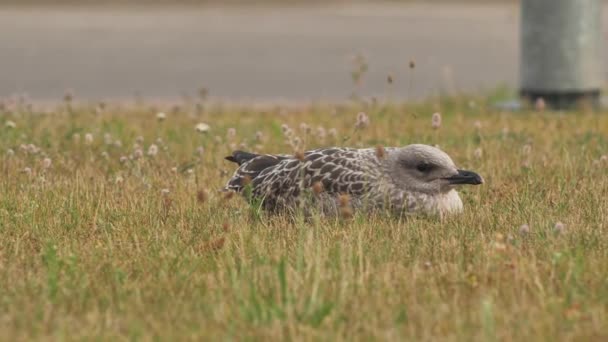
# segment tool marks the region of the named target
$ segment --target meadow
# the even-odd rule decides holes
[[[19,101],[5,102],[0,111],[0,339],[14,341],[36,339],[81,340],[411,340],[423,341],[608,340],[608,115],[583,109],[571,112],[554,112],[540,108],[516,113],[493,108],[494,96],[441,98],[417,104],[359,100],[337,105],[239,106],[190,99],[171,107],[146,103],[80,103],[68,96],[63,102],[43,110]],[[412,217],[401,220],[381,215],[305,220],[300,217],[270,217],[249,207],[241,198],[218,192],[235,168],[222,158],[235,149],[287,153],[322,146],[397,146],[412,143],[439,145],[463,168],[478,171],[485,179],[485,185],[461,189],[465,213],[448,218]],[[365,112],[370,122],[355,125],[359,112]],[[432,123],[433,113],[441,114],[441,124]]]

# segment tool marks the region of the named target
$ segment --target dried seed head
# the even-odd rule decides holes
[[[561,222],[556,222],[554,226],[554,232],[558,234],[559,234],[563,233],[565,229],[565,225]]]
[[[120,140],[116,140],[115,142],[114,140],[114,147],[119,148],[123,147],[122,146],[122,142]]]
[[[482,128],[482,124],[481,121],[477,120],[476,120],[473,125],[475,126],[473,127],[477,130],[480,130]]]
[[[311,127],[307,124],[305,123],[301,123],[300,126],[300,130],[306,134],[310,134],[311,130]]]
[[[474,153],[474,157],[477,159],[481,159],[483,154],[483,152],[481,148],[479,147],[475,149]]]
[[[160,122],[164,121],[166,118],[166,114],[163,112],[158,112],[156,115],[157,120]]]
[[[80,134],[78,133],[74,133],[72,137],[74,142],[77,143],[81,142],[80,141]]]
[[[327,134],[325,128],[320,126],[317,129],[316,133],[317,137],[321,140],[324,140]]]
[[[128,160],[129,159],[125,156],[121,156],[119,160],[121,164],[122,162],[123,164],[127,162]]]
[[[165,188],[161,190],[161,194],[164,196],[168,195],[170,193],[169,189]]]
[[[202,123],[198,123],[195,127],[195,130],[200,133],[206,133],[210,130],[210,126],[208,124],[204,123],[200,122]]]
[[[43,159],[41,165],[43,169],[48,169],[50,168],[52,164],[52,160],[48,157]]]
[[[317,195],[323,192],[324,191],[324,187],[322,183],[323,182],[317,181],[312,186],[313,193]]]
[[[329,137],[333,139],[336,139],[338,134],[337,135],[337,130],[334,128],[330,128],[327,133],[328,133]]]
[[[224,201],[228,201],[234,197],[235,193],[234,191],[228,191],[224,193],[223,199]]]
[[[528,224],[524,224],[519,227],[519,232],[521,235],[525,235],[529,234],[530,230],[530,228]]]
[[[540,98],[537,98],[534,105],[536,110],[537,111],[541,112],[545,110],[546,109],[546,105],[545,101],[542,97],[538,97]]]
[[[303,152],[299,151],[297,151],[294,156],[297,159],[302,162],[305,160],[305,156]]]
[[[360,112],[357,114],[356,125],[355,123],[355,128],[360,129],[362,129],[368,126],[369,124],[369,118],[366,113],[362,112]]]
[[[340,209],[340,213],[343,219],[349,219],[353,217],[353,211],[351,207],[349,206],[345,207],[341,207]]]
[[[86,133],[85,136],[85,142],[87,145],[91,145],[93,142],[93,135],[90,133]]]
[[[104,107],[100,105],[97,105],[95,108],[95,113],[96,115],[100,115],[103,114],[104,110]]]
[[[495,235],[495,239],[493,243],[493,245],[494,249],[498,251],[502,251],[506,250],[505,238],[503,234],[499,233],[496,233]]]
[[[154,144],[151,144],[148,149],[147,154],[149,156],[153,157],[157,155],[158,153],[158,146]]]
[[[7,148],[6,154],[9,158],[10,157],[14,156],[15,153],[14,150],[13,150],[9,148],[8,150]]]
[[[501,242],[505,241],[504,240],[504,235],[501,233],[496,233],[495,236],[495,240]]]
[[[432,115],[432,128],[436,129],[440,128],[442,121],[441,113],[437,112]]]
[[[32,174],[32,171],[30,167],[26,167],[21,171],[25,174],[28,175],[28,176]]]
[[[136,144],[140,144],[139,145],[143,144],[144,140],[144,137],[142,136],[137,136],[135,140]]]
[[[522,153],[525,155],[529,155],[531,152],[532,148],[530,144],[525,144],[527,145],[524,145],[522,149]]]
[[[500,241],[494,241],[493,246],[495,250],[500,252],[505,251],[507,247],[505,243]]]
[[[206,191],[202,189],[201,189],[197,191],[197,200],[199,203],[203,203],[207,202],[208,199],[208,195]]]
[[[5,127],[8,128],[16,128],[16,126],[15,122],[11,121],[12,120],[7,120],[5,123]]]
[[[345,207],[350,206],[350,196],[347,194],[340,194],[338,198],[339,206],[341,207]]]
[[[201,99],[205,99],[207,97],[209,92],[207,88],[205,87],[201,87],[198,92],[198,94]]]
[[[136,148],[133,153],[133,159],[141,159],[139,158],[143,157],[143,150],[139,148]]]
[[[377,145],[375,149],[375,153],[377,158],[380,159],[384,159],[386,154],[384,147],[380,145]]]
[[[261,131],[257,131],[255,134],[255,140],[258,142],[262,142],[264,138],[264,136],[262,132]]]
[[[101,101],[97,104],[97,107],[101,110],[105,110],[107,106],[105,102]]]
[[[234,128],[228,128],[227,133],[227,139],[230,140],[234,139],[236,136],[236,129]]]
[[[29,144],[27,145],[28,149],[28,153],[33,154],[31,155],[37,154],[41,152],[41,149],[35,145],[33,144]]]
[[[118,184],[124,183],[123,182],[124,180],[122,176],[117,176],[115,179],[115,183]]]
[[[65,102],[71,102],[73,100],[74,96],[74,91],[71,89],[66,89],[65,93],[64,94],[64,98],[63,98]]]
[[[302,142],[301,138],[296,136],[291,141],[292,148],[293,147],[297,149],[300,146]]]
[[[292,130],[290,129],[286,129],[288,130],[283,131],[284,136],[288,138],[294,137],[293,136],[294,134]]]

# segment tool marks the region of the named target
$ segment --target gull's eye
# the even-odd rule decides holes
[[[416,168],[417,170],[423,173],[425,173],[431,171],[433,167],[433,165],[426,163],[421,163],[416,166]]]

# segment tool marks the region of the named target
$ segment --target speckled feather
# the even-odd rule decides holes
[[[318,182],[322,185],[322,193],[309,196],[325,214],[335,212],[338,206],[336,198],[341,194],[347,194],[353,207],[359,208],[365,205],[378,206],[401,206],[404,199],[403,193],[389,186],[390,182],[385,173],[382,159],[378,157],[375,149],[334,148],[336,147],[305,151],[303,161],[288,155],[259,155],[243,162],[226,185],[225,190],[243,193],[246,186],[250,185],[252,197],[263,201],[263,208],[272,211],[277,211],[296,208],[301,204],[302,194]]]

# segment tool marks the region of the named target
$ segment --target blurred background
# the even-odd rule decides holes
[[[477,1],[313,1],[295,0],[241,1],[183,0],[118,0],[104,1],[0,0],[0,57],[1,63],[0,98],[23,93],[35,101],[61,99],[67,89],[72,89],[77,98],[95,100],[131,99],[136,93],[145,98],[170,101],[186,96],[196,96],[201,89],[207,89],[211,97],[223,100],[250,102],[305,101],[342,101],[354,93],[397,99],[418,99],[439,94],[471,93],[505,87],[515,88],[517,83],[519,12],[518,2],[505,0]],[[608,14],[604,9],[603,21],[608,21]]]

